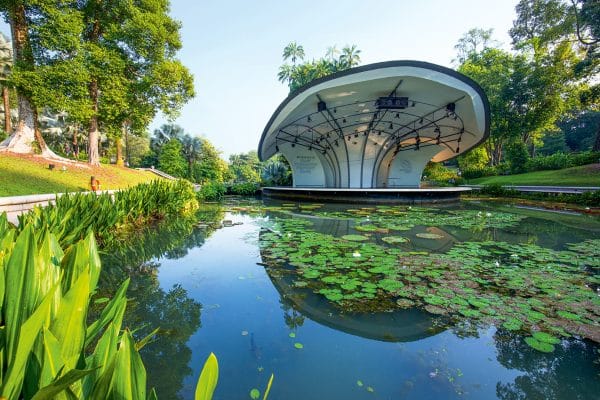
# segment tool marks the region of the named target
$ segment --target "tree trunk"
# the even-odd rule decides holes
[[[48,148],[38,128],[37,113],[37,109],[28,95],[18,91],[18,109],[19,111],[18,122],[15,132],[0,144],[0,150],[18,153],[34,153],[34,147],[33,145],[36,141],[41,155],[47,158],[51,158],[67,162],[71,161],[57,155]],[[11,27],[14,60],[23,64],[30,69],[34,69],[34,61],[31,46],[28,35],[28,29],[24,5],[14,5],[8,11],[9,22]]]
[[[98,115],[98,85],[96,80],[92,80],[89,87],[90,96],[93,106],[93,114],[91,118],[90,117],[89,128],[88,161],[89,164],[97,166],[100,165],[99,160],[98,144],[99,140]]]
[[[5,132],[10,135],[12,130],[11,127],[11,115],[9,97],[9,91],[8,87],[4,86],[3,85],[2,93],[4,109],[5,119]]]
[[[72,143],[73,147],[73,154],[76,160],[78,160],[79,152],[78,135],[79,125],[78,125],[74,127],[73,132],[73,139]]]
[[[122,149],[123,147],[123,141],[121,137],[117,137],[115,140],[116,152],[116,165],[120,166],[124,166],[124,162]]]

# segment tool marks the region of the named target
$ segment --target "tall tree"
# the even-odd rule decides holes
[[[42,68],[38,67],[41,59],[50,54],[58,56],[72,49],[74,35],[70,27],[77,24],[76,15],[71,11],[68,1],[39,0],[35,1],[17,0],[0,0],[0,11],[10,25],[11,29],[14,63],[10,82],[17,90],[18,98],[18,122],[13,134],[0,145],[1,150],[23,153],[32,153],[36,142],[42,155],[49,158],[61,159],[48,148],[40,133],[37,116],[38,112],[37,107],[43,105],[37,102],[45,97],[50,101],[53,97],[41,95],[50,85],[65,80],[56,78],[64,74],[65,63],[59,63]]]
[[[579,105],[571,104],[575,114],[581,110],[597,109],[600,98],[600,88],[597,77],[600,72],[600,3],[596,0],[520,0],[516,7],[517,17],[510,32],[514,46],[518,49],[528,49],[534,53],[536,60],[545,57],[561,64],[563,80],[577,83],[581,101]],[[575,55],[567,62],[563,60],[557,60],[556,54],[563,54],[568,50]],[[597,128],[596,143],[598,144],[596,150],[600,151],[600,123]]]
[[[186,134],[181,138],[182,148],[182,152],[183,156],[186,160],[188,168],[187,173],[187,177],[191,179],[193,178],[193,168],[194,164],[198,162],[202,154],[202,141],[200,138],[191,136]]]
[[[9,79],[13,61],[12,50],[12,46],[9,39],[4,36],[4,34],[0,33],[0,83],[2,87],[2,93],[4,113],[4,131],[9,134],[11,133],[11,114],[9,96],[8,77]]]
[[[293,65],[295,65],[297,60],[304,60],[305,54],[303,46],[298,44],[295,41],[290,43],[284,48],[283,53],[283,57],[284,61],[291,60]]]
[[[352,46],[347,46],[342,49],[339,61],[343,69],[351,68],[359,65],[361,61],[360,56],[361,50],[358,49],[356,45],[350,45]]]
[[[457,52],[457,57],[454,61],[460,65],[466,61],[471,55],[480,53],[487,48],[497,48],[498,42],[493,39],[493,29],[472,28],[462,36],[454,47]]]
[[[176,116],[181,106],[193,96],[193,79],[190,73],[174,56],[181,47],[179,34],[180,24],[169,16],[169,2],[162,0],[150,0],[139,2],[124,0],[103,1],[97,0],[88,0],[79,4],[84,20],[84,38],[89,78],[87,85],[92,113],[89,119],[89,163],[98,164],[98,140],[100,128],[111,131],[115,137],[121,137],[124,125],[145,126],[159,110],[169,117]]]

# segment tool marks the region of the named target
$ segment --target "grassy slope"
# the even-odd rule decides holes
[[[468,184],[491,184],[514,185],[528,185],[551,186],[600,186],[600,164],[591,164],[589,165],[569,168],[560,170],[538,171],[523,174],[502,176],[493,176],[469,180]]]
[[[122,188],[160,178],[153,173],[110,165],[103,165],[99,167],[90,167],[85,164],[77,165],[66,165],[67,171],[61,171],[62,164],[57,163],[54,170],[49,170],[47,160],[38,157],[9,155],[5,153],[0,153],[0,196],[11,196],[32,194],[53,193],[71,191],[90,190],[90,177],[94,176],[101,182],[101,189],[115,189]]]

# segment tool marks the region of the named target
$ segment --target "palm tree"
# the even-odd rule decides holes
[[[296,65],[295,64],[297,59],[303,60],[305,56],[303,45],[298,45],[295,41],[290,43],[284,48],[283,52],[283,56],[284,62],[291,58],[292,64]]]
[[[154,129],[154,137],[152,137],[150,145],[153,151],[157,151],[165,144],[170,140],[174,138],[181,140],[185,134],[183,128],[175,124],[164,124],[158,129]]]
[[[353,45],[350,47],[347,46],[342,49],[342,53],[340,57],[340,63],[344,70],[345,69],[351,68],[360,64],[360,56],[361,50],[357,49],[357,45]]]
[[[7,86],[7,81],[10,74],[13,60],[12,51],[12,45],[9,39],[4,34],[0,33],[0,80],[2,87],[2,92],[4,111],[4,124],[5,132],[10,135],[11,131],[11,116],[9,100],[9,90]]]
[[[188,164],[188,178],[192,180],[193,172],[193,165],[200,159],[202,152],[202,143],[201,139],[197,137],[193,137],[187,134],[185,134],[180,140],[182,143],[182,153]]]
[[[284,64],[280,66],[278,74],[278,80],[283,83],[288,82],[288,86],[293,73],[294,67],[293,67],[288,64]]]
[[[334,62],[335,62],[337,58],[340,53],[340,51],[335,44],[334,46],[329,46],[326,51],[326,57],[329,61]]]

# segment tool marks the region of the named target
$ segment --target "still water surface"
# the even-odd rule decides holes
[[[315,231],[335,236],[356,233],[348,221],[305,212],[282,213],[260,210],[262,202],[254,202],[251,208],[234,208],[235,204],[207,205],[194,221],[181,220],[167,221],[138,233],[103,255],[103,292],[111,293],[125,277],[132,277],[126,323],[143,334],[160,325],[162,334],[142,351],[148,374],[149,385],[154,386],[162,399],[192,399],[197,377],[208,354],[213,351],[219,360],[220,376],[214,399],[247,399],[253,387],[263,392],[271,373],[276,374],[269,399],[600,399],[599,346],[590,340],[564,339],[552,353],[541,353],[524,343],[522,335],[488,324],[465,330],[458,324],[440,322],[439,317],[417,308],[378,312],[346,312],[321,295],[295,285],[289,275],[273,273],[259,247],[262,235],[273,227],[274,218],[308,219]],[[514,243],[535,243],[539,246],[561,250],[566,244],[600,238],[600,220],[582,215],[567,215],[506,207],[501,210],[525,217],[515,226],[504,228],[467,229],[455,226],[416,226],[400,234],[410,239],[404,250],[445,253],[459,242],[493,240]],[[454,208],[498,212],[500,206],[485,204],[463,204]],[[415,232],[438,232],[443,238],[436,240],[418,239]],[[337,205],[319,209],[333,211],[353,207]],[[220,227],[221,220],[231,220],[234,226]],[[196,226],[198,219],[209,226]]]

